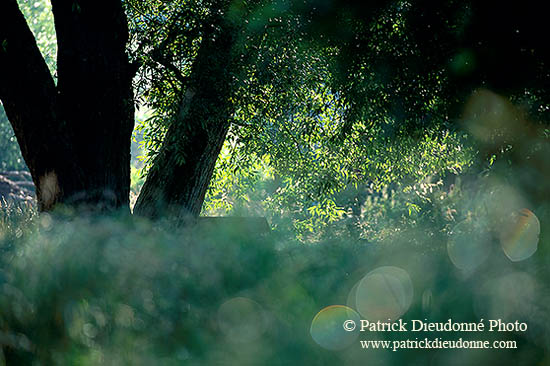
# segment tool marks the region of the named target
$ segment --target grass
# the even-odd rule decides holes
[[[0,363],[14,364],[151,365],[301,365],[367,364],[378,365],[523,365],[548,364],[547,347],[550,340],[550,293],[548,285],[548,238],[541,234],[538,251],[526,260],[514,263],[505,256],[494,231],[486,244],[487,257],[468,270],[461,270],[449,255],[447,246],[453,230],[441,231],[431,219],[377,236],[375,241],[359,240],[341,232],[329,235],[315,245],[304,244],[283,233],[253,236],[234,228],[173,228],[166,223],[149,221],[121,215],[94,217],[37,215],[32,209],[4,204],[0,212],[0,341],[2,348]],[[346,333],[341,330],[341,316],[332,305],[347,305],[363,318],[377,313],[412,320],[479,322],[480,318],[527,322],[527,332],[437,333]],[[496,350],[362,350],[358,340],[397,340],[418,338],[509,340],[517,342],[518,349]],[[464,200],[468,193],[464,193],[462,205],[474,215],[481,215],[472,208],[480,198],[472,193],[469,205]],[[543,225],[547,219],[548,207],[542,204],[534,209]]]

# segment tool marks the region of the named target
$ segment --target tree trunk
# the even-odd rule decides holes
[[[139,215],[155,218],[167,214],[175,218],[195,217],[199,215],[215,166],[216,161],[224,142],[230,123],[232,108],[230,100],[231,84],[231,55],[234,32],[228,27],[217,34],[206,34],[194,64],[189,85],[182,100],[180,111],[168,130],[162,147],[156,159],[137,200],[134,212]]]
[[[130,178],[130,140],[133,127],[133,114],[132,73],[125,50],[128,37],[127,23],[121,3],[117,1],[69,2],[62,0],[52,0],[58,44],[58,85],[56,86],[39,51],[34,38],[15,0],[3,0],[0,4],[0,90],[0,96],[35,184],[40,211],[50,210],[57,204],[85,205],[101,210],[128,207]]]

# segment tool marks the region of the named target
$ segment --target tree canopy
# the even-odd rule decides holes
[[[550,335],[549,237],[546,224],[550,218],[549,74],[544,5],[532,2],[389,0],[364,1],[346,0],[0,0],[0,170],[28,169],[35,185],[38,212],[28,204],[31,184],[23,181],[28,173],[0,171],[0,364],[250,364],[254,365],[417,364],[547,364]],[[509,348],[474,350],[398,349],[406,332],[372,332],[375,342],[391,342],[397,352],[366,350],[363,342],[366,333],[341,327],[359,319],[450,324],[452,319],[475,325],[497,321],[525,324],[526,331],[425,333],[444,341],[489,342]],[[139,142],[143,156],[138,164],[129,153]],[[6,203],[4,191],[19,202]]]
[[[377,188],[395,181],[414,182],[435,175],[456,174],[472,165],[476,151],[463,123],[462,107],[468,96],[477,88],[491,88],[526,106],[540,121],[544,121],[543,69],[534,69],[529,65],[546,63],[544,50],[537,44],[531,55],[524,55],[525,42],[537,37],[528,13],[513,22],[506,21],[515,14],[515,7],[500,7],[497,19],[490,16],[491,3],[484,6],[462,2],[431,4],[424,2],[387,1],[358,5],[350,2],[302,3],[275,1],[230,5],[227,18],[234,22],[236,38],[233,55],[225,61],[232,74],[230,103],[231,125],[207,197],[206,212],[226,212],[233,207],[267,207],[277,210],[300,212],[297,226],[309,226],[314,218],[331,221],[351,209],[336,198],[350,186],[373,184]],[[138,22],[131,28],[137,44],[163,44],[138,55],[145,56],[138,90],[143,90],[142,101],[155,112],[137,128],[144,132],[149,167],[153,164],[169,126],[176,121],[189,86],[190,65],[197,56],[197,45],[202,39],[203,13],[191,11],[193,4],[158,3],[156,7],[137,8]],[[524,38],[504,43],[492,36],[493,32],[513,33],[515,26],[527,34]],[[535,75],[508,80],[506,73],[517,68]],[[248,193],[250,188],[259,181],[265,182],[252,198]],[[480,43],[499,51],[487,58]],[[147,11],[163,20],[158,23],[148,21]],[[532,78],[541,80],[538,88]],[[159,48],[168,49],[163,57]]]
[[[479,4],[453,1],[442,4],[423,1],[377,1],[364,4],[347,1],[276,1],[168,1],[123,1],[118,17],[105,20],[114,27],[126,17],[129,41],[124,43],[129,76],[136,72],[132,85],[138,106],[150,109],[149,118],[138,123],[146,153],[145,184],[135,207],[136,213],[157,217],[168,208],[175,215],[200,214],[206,196],[205,212],[222,212],[258,199],[262,204],[302,212],[299,222],[308,223],[316,216],[331,221],[351,209],[336,198],[351,187],[372,185],[375,190],[394,182],[414,182],[431,176],[455,173],[473,165],[475,151],[463,122],[463,105],[469,94],[480,88],[490,89],[526,107],[536,121],[546,121],[545,94],[547,52],[536,40],[539,35],[539,9],[513,5]],[[92,16],[99,10],[77,2],[70,8],[53,7],[58,39],[53,36],[53,25],[48,2],[36,2],[32,8],[23,1],[21,5],[35,31],[37,42],[54,77],[50,87],[68,95],[86,92],[78,103],[61,99],[66,119],[81,119],[79,114],[96,109],[97,117],[106,115],[96,97],[108,97],[104,86],[118,79],[128,87],[129,78],[110,61],[107,68],[83,60],[95,52],[105,52],[104,26],[98,34],[92,21],[79,24],[80,39],[71,39],[74,23],[64,23],[65,19]],[[54,133],[63,140],[55,146],[73,145],[77,139],[83,143],[71,156],[81,155],[91,169],[103,169],[92,161],[104,161],[91,146],[108,146],[106,135],[118,136],[92,122],[82,122],[75,131]],[[68,79],[78,68],[92,77],[78,82],[62,80],[64,67]],[[95,190],[122,192],[121,204],[126,201],[128,178],[123,178],[120,187]],[[252,200],[242,187],[251,187],[262,179],[264,186]],[[94,191],[85,186],[106,184],[72,182],[70,192]],[[4,29],[4,62],[10,62],[8,29]],[[19,142],[28,161],[26,136],[31,135],[20,131]],[[45,172],[33,174],[41,198],[40,181],[51,168],[41,168]],[[67,46],[60,49],[56,60],[52,57],[56,44]],[[73,170],[85,175],[82,161]],[[115,31],[124,39],[125,25]],[[94,139],[85,126],[94,126]],[[30,143],[35,150],[45,142]],[[8,101],[14,90],[3,92]],[[90,202],[100,199],[92,194]]]

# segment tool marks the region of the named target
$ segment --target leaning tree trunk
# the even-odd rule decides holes
[[[130,178],[130,140],[133,127],[133,114],[132,73],[125,50],[128,35],[127,24],[121,1],[96,1],[76,2],[61,0],[52,0],[58,44],[58,82],[56,86],[31,32],[15,0],[1,0],[0,6],[0,96],[35,184],[40,211],[52,209],[56,204],[87,205],[95,209],[114,209],[128,206]]]
[[[215,36],[211,34],[205,35],[191,73],[191,79],[184,95],[179,112],[168,130],[162,147],[148,175],[134,208],[134,214],[155,218],[165,215],[177,218],[194,217],[199,215],[215,166],[216,161],[224,142],[230,123],[232,108],[230,100],[231,82],[231,55],[234,34],[229,27],[220,26],[222,30]]]

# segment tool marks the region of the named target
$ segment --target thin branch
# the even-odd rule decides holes
[[[153,60],[173,73],[177,80],[181,82],[182,86],[186,84],[188,82],[188,78],[183,74],[179,68],[178,68],[173,64],[167,60],[163,58],[154,57]]]

